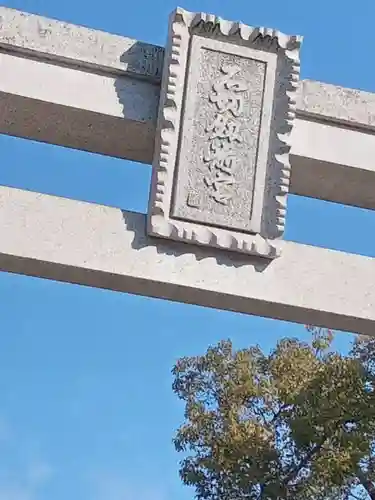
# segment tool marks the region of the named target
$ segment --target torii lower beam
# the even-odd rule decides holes
[[[163,53],[162,48],[126,38],[60,22],[6,8],[0,7],[2,22],[0,29],[0,133],[8,134],[151,164],[154,145],[155,127]],[[298,194],[370,209],[375,209],[375,168],[373,160],[375,156],[375,94],[309,81],[301,81],[297,118],[293,133],[291,193]]]
[[[375,259],[288,242],[285,242],[282,258],[276,259],[268,265],[248,257],[234,261],[228,254],[171,242],[147,238],[145,231],[145,215],[122,211],[118,209],[60,198],[0,186],[0,270],[72,283],[131,293],[302,323],[326,326],[335,329],[374,335],[375,329]]]

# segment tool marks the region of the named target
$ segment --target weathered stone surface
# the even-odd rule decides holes
[[[4,47],[8,52],[15,53],[38,55],[38,59],[51,60],[58,63],[62,62],[77,67],[98,70],[106,74],[133,75],[159,84],[161,76],[164,51],[162,47],[148,44],[129,38],[39,16],[0,6],[0,49]]]
[[[176,193],[172,213],[174,217],[196,221],[201,223],[245,230],[249,230],[253,201],[254,181],[259,141],[266,68],[266,63],[248,58],[200,47],[193,56],[200,64],[199,70],[192,73],[187,92],[188,98],[184,119],[184,126],[176,176]]]
[[[145,60],[142,42],[9,9],[0,6],[0,44],[2,75],[0,82],[0,133],[128,159],[147,164],[152,162],[154,145],[157,109],[159,100],[159,84],[164,48],[149,46]],[[375,94],[313,81],[300,81],[297,102],[297,118],[293,127],[291,157],[292,172],[289,190],[294,194],[326,200],[367,209],[375,210],[375,166],[372,160],[375,156]],[[145,71],[148,57],[161,61],[152,63],[156,71]]]
[[[149,211],[148,230],[151,235],[273,258],[279,255],[278,240],[283,236],[286,204],[290,175],[289,153],[290,147],[289,139],[295,115],[295,103],[299,74],[299,53],[300,39],[262,28],[254,28],[221,20],[212,15],[190,13],[178,8],[171,17],[169,41],[166,50],[160,102]]]
[[[375,94],[357,89],[352,89],[317,81],[308,80],[304,80],[300,82],[298,90],[298,105],[297,116],[304,118],[313,118],[334,124],[342,124],[347,127],[352,127],[359,130],[365,129],[374,133],[375,127]]]
[[[239,259],[219,250],[199,247],[187,253],[184,244],[157,238],[146,238],[145,215],[104,206],[0,186],[0,270],[9,272],[158,298],[289,321],[323,326],[339,330],[375,335],[375,262],[373,258],[284,241],[282,257],[269,264],[247,256],[238,255]],[[237,266],[238,260],[242,260],[243,265]]]

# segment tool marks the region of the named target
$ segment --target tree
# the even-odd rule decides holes
[[[236,350],[229,339],[209,348],[203,356],[179,358],[173,370],[174,379],[173,390],[185,404],[185,421],[178,430],[174,442],[177,451],[185,453],[181,463],[180,474],[184,483],[195,488],[197,500],[346,500],[352,498],[375,498],[375,339],[358,337],[347,356],[332,350],[332,331],[309,327],[312,342],[308,343],[292,338],[282,339],[268,355],[257,346]]]

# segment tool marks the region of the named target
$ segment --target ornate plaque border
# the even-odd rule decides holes
[[[240,23],[225,21],[213,15],[201,13],[195,14],[178,8],[170,15],[168,44],[166,48],[163,72],[151,183],[147,229],[149,235],[249,254],[272,259],[280,255],[280,240],[284,232],[287,195],[289,190],[290,174],[289,154],[290,150],[290,137],[295,117],[297,90],[300,70],[299,53],[302,38],[297,36],[289,36],[272,29],[250,27]],[[173,182],[177,156],[187,68],[190,42],[193,35],[198,35],[272,53],[277,55],[275,88],[272,112],[269,151],[266,176],[265,201],[268,218],[263,218],[260,233],[252,234],[170,218],[173,189]]]

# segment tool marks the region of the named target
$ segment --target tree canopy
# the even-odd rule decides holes
[[[181,463],[180,474],[184,483],[194,487],[197,500],[337,500],[375,498],[375,339],[357,337],[347,355],[334,351],[332,347],[333,335],[331,331],[310,327],[311,339],[309,343],[293,338],[281,339],[270,353],[265,353],[257,346],[236,350],[229,339],[209,348],[204,355],[179,359],[173,370],[174,379],[173,390],[185,404],[185,418],[176,435],[174,442],[176,449],[184,454]]]

